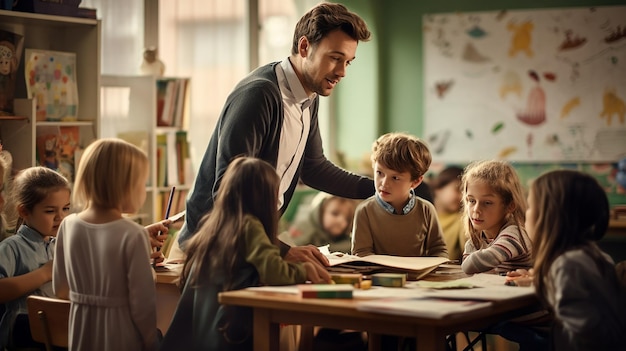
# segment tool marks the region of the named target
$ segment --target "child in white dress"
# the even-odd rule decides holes
[[[146,197],[145,187],[149,172],[148,158],[138,147],[118,139],[100,139],[88,146],[83,155],[77,171],[74,196],[75,203],[85,208],[79,213],[68,216],[60,226],[53,270],[54,293],[61,298],[67,298],[71,301],[69,350],[97,350],[120,351],[154,350],[158,348],[156,317],[156,291],[153,271],[150,264],[150,244],[144,227],[122,216],[123,213],[136,213],[141,207]]]

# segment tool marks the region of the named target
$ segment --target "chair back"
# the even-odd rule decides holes
[[[70,305],[70,301],[59,299],[32,295],[27,298],[28,315],[31,333],[33,340],[44,344],[47,351],[51,351],[53,346],[68,348],[68,338]]]

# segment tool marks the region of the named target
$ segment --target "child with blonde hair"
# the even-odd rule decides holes
[[[490,160],[474,162],[467,166],[462,177],[462,185],[464,208],[464,223],[466,231],[469,235],[463,255],[462,268],[465,273],[470,274],[494,270],[503,271],[510,271],[520,268],[527,269],[531,267],[533,263],[531,254],[532,244],[523,226],[525,218],[526,202],[521,183],[517,174],[513,167],[505,161]]]
[[[275,170],[268,162],[253,157],[239,157],[231,161],[225,173],[212,211],[204,217],[203,224],[187,245],[187,258],[180,279],[182,294],[171,324],[164,338],[161,350],[205,350],[209,351],[252,350],[252,312],[250,308],[222,305],[218,301],[218,294],[223,291],[235,290],[260,285],[282,285],[304,283],[307,279],[315,283],[330,281],[330,277],[325,270],[321,276],[311,262],[293,263],[282,260],[277,242],[278,213],[277,209],[280,180]]]
[[[432,158],[428,146],[421,140],[406,133],[388,133],[378,138],[373,144],[371,157],[374,171],[375,195],[364,201],[356,208],[352,239],[352,255],[365,256],[375,254],[401,256],[438,256],[447,257],[448,254],[435,208],[431,203],[415,195],[414,190],[423,180],[424,175],[430,166]]]
[[[140,149],[120,139],[99,139],[86,148],[77,169],[74,193],[75,203],[84,208],[81,212],[66,217],[59,230],[53,273],[54,292],[57,296],[71,300],[69,331],[69,350],[104,350],[117,351],[154,350],[158,348],[156,317],[156,291],[153,272],[150,262],[150,245],[146,229],[138,224],[123,217],[122,213],[137,213],[146,199],[146,184],[149,172],[148,158]]]
[[[52,262],[54,254],[54,240],[61,222],[69,212],[71,188],[67,180],[56,171],[43,167],[33,167],[21,171],[16,177],[13,184],[12,197],[19,215],[17,232],[0,243],[0,303],[5,304],[6,309],[0,323],[0,350],[6,348],[34,347],[34,343],[30,337],[26,299],[31,294],[50,297],[54,296],[52,289]]]
[[[624,350],[624,332],[626,328],[626,292],[617,275],[613,260],[597,246],[596,242],[605,235],[609,220],[609,205],[605,191],[592,176],[573,170],[557,170],[541,175],[532,183],[528,197],[529,208],[526,213],[526,227],[535,244],[534,284],[539,298],[555,317],[555,324],[552,336],[555,350]]]

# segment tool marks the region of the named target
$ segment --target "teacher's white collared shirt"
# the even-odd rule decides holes
[[[310,106],[316,94],[308,97],[290,62],[289,58],[285,58],[275,69],[284,107],[284,119],[281,132],[276,170],[280,178],[279,199],[278,208],[281,208],[284,202],[284,194],[288,189],[294,177],[299,164],[303,156],[306,145],[311,123],[311,117]]]

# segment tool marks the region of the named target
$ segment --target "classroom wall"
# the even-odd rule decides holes
[[[433,1],[399,0],[337,0],[363,17],[371,28],[373,36],[372,41],[360,44],[354,64],[349,68],[347,77],[338,86],[333,98],[332,106],[337,128],[335,144],[346,156],[352,169],[361,170],[363,166],[363,159],[370,149],[372,141],[381,134],[391,131],[404,131],[422,137],[423,128],[422,113],[423,109],[422,18],[423,14],[468,11],[488,11],[501,10],[505,4],[507,9],[522,9],[624,5],[624,0],[512,0],[504,2],[495,0],[481,0],[473,1],[459,0]],[[525,182],[546,170],[565,167],[591,172],[604,184],[612,204],[626,204],[626,195],[611,181],[614,171],[603,165],[567,162],[567,164],[551,163],[537,163],[515,164]]]

